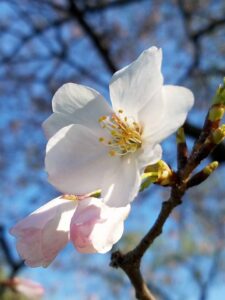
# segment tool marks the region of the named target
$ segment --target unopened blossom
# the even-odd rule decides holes
[[[152,47],[141,54],[137,60],[114,74],[110,83],[111,107],[98,92],[86,86],[70,83],[63,85],[55,94],[52,101],[53,113],[43,124],[44,129],[49,140],[46,151],[46,169],[51,183],[64,193],[79,194],[85,194],[97,189],[101,189],[104,200],[108,205],[117,207],[124,206],[134,199],[138,192],[144,168],[148,165],[154,164],[161,159],[162,151],[160,144],[164,139],[176,131],[184,122],[188,112],[193,104],[193,93],[188,89],[183,87],[170,85],[163,85],[163,77],[161,72],[162,50]]]
[[[19,277],[15,277],[13,278],[2,280],[0,282],[0,286],[6,287],[12,290],[13,291],[18,293],[26,297],[26,299],[33,300],[41,300],[44,295],[44,288],[38,283],[28,279]]]
[[[32,300],[39,300],[43,298],[44,294],[44,290],[42,286],[38,283],[28,279],[19,277],[16,277],[12,279],[12,285],[15,290],[19,293],[26,297],[27,299]]]
[[[11,230],[11,234],[17,238],[17,251],[24,260],[26,264],[32,267],[47,266],[52,262],[60,250],[64,248],[68,242],[72,242],[76,249],[82,253],[104,253],[110,250],[115,243],[119,240],[122,235],[124,227],[124,222],[130,210],[130,204],[125,207],[117,208],[108,207],[101,199],[93,198],[85,198],[77,201],[78,197],[71,195],[65,195],[54,199],[38,209],[14,226]]]

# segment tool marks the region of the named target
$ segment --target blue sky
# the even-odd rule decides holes
[[[0,91],[0,108],[1,112],[0,125],[3,152],[1,160],[4,167],[0,170],[2,198],[0,205],[0,213],[1,221],[8,229],[19,220],[59,193],[47,182],[47,178],[44,168],[44,160],[46,140],[42,131],[41,124],[49,116],[50,111],[39,112],[29,97],[29,88],[37,97],[44,94],[46,87],[38,82],[31,84],[25,82],[15,95],[10,94],[11,85],[6,83],[4,93]],[[71,244],[59,254],[54,263],[46,269],[39,268],[35,269],[24,268],[20,275],[36,280],[44,285],[46,289],[46,300],[76,299],[81,300],[116,299],[127,299],[129,292],[129,284],[126,278],[122,276],[120,271],[110,269],[108,265],[110,255],[81,255],[75,252]],[[130,55],[134,59],[144,49],[155,44],[163,49],[163,73],[167,84],[176,84],[187,68],[191,61],[188,49],[178,43],[178,37],[185,35],[183,26],[176,26],[180,16],[177,11],[171,8],[170,2],[166,1],[161,8],[164,14],[173,14],[172,21],[167,18],[157,30],[157,35],[138,41],[132,56],[129,47],[124,51],[129,53],[119,65],[121,67],[132,61]],[[152,187],[148,193],[144,193],[132,206],[132,211],[126,223],[125,234],[132,234],[135,241],[134,246],[154,221],[162,201],[168,194],[168,190]],[[93,64],[97,66],[101,81],[107,83],[103,86],[86,78],[81,82],[99,90],[109,100],[107,85],[111,76],[106,70],[95,51],[88,51],[91,46],[90,41],[85,37],[76,45],[76,49],[71,48],[71,55],[76,55],[79,63],[83,68]],[[160,251],[172,251],[179,252],[179,242],[175,236],[174,240],[170,238],[171,232],[176,231],[176,221],[172,218],[166,225],[164,234],[156,244],[155,248],[147,254],[144,265],[146,276],[151,278],[150,270],[156,256],[159,247]],[[145,1],[143,6],[131,5],[129,9],[115,9],[104,14],[106,19],[121,22],[125,31],[136,30],[135,26],[138,22],[137,12],[141,14],[144,10],[151,9],[151,1]],[[187,291],[188,300],[195,300],[198,289],[184,268],[178,268],[176,279],[170,286],[176,285],[180,293],[173,296],[175,300],[182,299],[182,290]],[[224,300],[224,289],[223,278],[218,277],[210,291],[209,300]],[[174,166],[175,138],[174,135],[163,144],[165,160]],[[14,49],[18,43],[17,39],[6,33],[1,36],[0,41],[6,53]],[[16,17],[6,2],[0,4],[0,15],[3,23]],[[195,124],[201,123],[205,112],[198,106],[201,104],[199,98],[196,103],[197,108],[192,111],[189,118]],[[116,283],[113,292],[108,293],[109,287],[106,278],[112,274]],[[16,258],[15,240],[7,233],[7,237]],[[25,33],[29,31],[24,20],[20,20],[18,27]],[[20,69],[21,74],[34,66],[21,64]],[[155,279],[162,279],[165,271],[157,270]],[[43,74],[47,73],[52,62],[47,62],[42,70]],[[35,51],[43,54],[47,50],[40,44]],[[208,268],[208,260],[206,259],[202,266],[203,270]],[[51,100],[51,92],[46,95],[49,107]],[[214,3],[211,8],[217,13],[218,9]],[[222,168],[219,173],[221,177],[225,174]],[[0,68],[0,74],[4,74],[4,69]],[[119,284],[123,277],[123,288]],[[90,71],[95,75],[93,65]],[[64,38],[69,33],[65,29]],[[97,16],[92,22],[99,21]],[[124,248],[123,240],[119,245]],[[34,165],[38,159],[39,165]],[[171,272],[168,267],[165,272]],[[68,74],[72,69],[67,68]],[[187,210],[191,209],[186,204]],[[196,264],[201,262],[196,259]],[[213,86],[217,86],[217,80]]]

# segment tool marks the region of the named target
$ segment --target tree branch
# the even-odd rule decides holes
[[[223,19],[217,19],[211,20],[211,22],[205,27],[201,29],[195,33],[192,34],[192,39],[196,40],[200,38],[206,34],[209,34],[216,29],[221,26],[224,26],[225,24],[225,18],[221,18]]]
[[[153,226],[136,247],[131,251],[125,254],[123,254],[119,251],[113,253],[111,257],[111,261],[110,266],[116,268],[120,268],[126,273],[135,289],[136,294],[136,298],[142,300],[154,300],[154,297],[147,287],[141,273],[140,269],[141,263],[141,259],[147,250],[152,244],[157,237],[162,233],[163,227],[165,223],[172,211],[177,205],[181,204],[181,199],[185,191],[185,186],[184,184],[175,186],[172,189],[170,198],[166,201],[162,203],[162,206],[159,214]]]
[[[84,12],[80,10],[73,0],[69,0],[70,8],[70,14],[74,16],[80,25],[89,37],[91,40],[107,66],[110,72],[114,73],[117,69],[114,64],[110,57],[108,49],[101,43],[101,38],[91,27],[85,19],[85,17]]]
[[[224,163],[225,161],[225,154],[224,156],[225,150],[225,146],[224,142],[218,145],[217,146],[211,154],[211,158],[214,160],[219,161],[217,162]],[[198,138],[201,132],[201,129],[198,127],[188,122],[187,121],[184,125],[184,129],[186,134],[193,138]]]
[[[209,117],[210,111],[215,106],[211,106],[208,114],[207,114],[203,128],[199,135],[199,136],[193,147],[192,151],[185,165],[178,164],[178,170],[176,174],[176,178],[171,185],[171,191],[169,199],[162,203],[161,209],[155,222],[149,231],[134,249],[125,254],[124,254],[119,251],[112,253],[110,265],[115,268],[121,268],[127,275],[135,289],[137,299],[144,300],[151,300],[155,299],[154,297],[147,287],[141,273],[140,266],[141,268],[141,260],[143,256],[158,236],[162,233],[164,225],[174,208],[182,203],[182,198],[189,187],[189,181],[194,170],[201,162],[204,159],[213,151],[216,146],[211,140],[212,133],[219,127],[219,120],[212,121]],[[179,138],[178,140],[178,151],[179,149]]]
[[[65,23],[69,21],[69,18],[67,17],[64,18],[55,20],[43,27],[37,27],[33,28],[32,32],[29,34],[21,38],[19,45],[13,49],[13,51],[7,56],[3,57],[0,61],[1,64],[9,64],[14,58],[21,50],[24,46],[26,44],[31,40],[36,37],[42,34],[48,30],[58,27]]]
[[[85,7],[85,11],[88,12],[99,12],[106,9],[115,8],[123,6],[132,4],[133,3],[138,3],[146,1],[147,0],[116,0],[118,1],[113,1],[97,4],[98,5],[94,4],[95,5],[87,4]]]
[[[6,240],[6,238],[4,234],[4,228],[1,224],[0,227],[0,246],[5,256],[7,262],[10,268],[10,272],[9,277],[12,278],[16,275],[16,274],[24,265],[23,261],[16,261],[13,256],[11,252],[10,248]]]

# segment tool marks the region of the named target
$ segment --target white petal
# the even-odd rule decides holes
[[[104,101],[104,99],[98,92],[91,88],[85,86],[72,83],[67,83],[58,89],[53,98],[52,103],[53,112],[69,113],[73,113],[78,109],[84,107],[89,102],[97,99],[101,101]]]
[[[119,158],[115,157],[115,159],[108,154],[108,147],[99,142],[99,137],[95,135],[92,131],[81,125],[72,125],[63,128],[50,139],[47,145],[47,150],[45,164],[46,162],[46,169],[48,173],[50,182],[64,193],[75,194],[86,194],[102,187],[102,182],[106,172],[114,168],[114,164],[119,163]]]
[[[164,102],[165,104],[163,116],[160,120],[159,125],[151,129],[151,124],[149,121],[149,128],[146,132],[146,136],[154,143],[160,143],[164,139],[176,131],[179,127],[183,125],[189,111],[193,105],[194,101],[194,97],[192,93],[189,89],[179,86],[165,85],[162,89],[162,94],[164,98]]]
[[[92,129],[97,133],[101,134],[102,129],[98,121],[101,116],[106,115],[110,115],[112,112],[112,110],[108,103],[100,98],[97,98],[88,102],[85,106],[80,108],[74,109],[74,112],[69,113],[63,112],[58,112],[54,113],[43,123],[43,127],[46,135],[48,139],[52,137],[57,131],[66,126],[73,124],[80,124]]]
[[[77,203],[75,201],[65,200],[59,197],[51,201],[37,210],[21,221],[11,229],[11,234],[17,238],[17,249],[22,258],[24,259],[26,264],[32,267],[43,266],[47,266],[55,257],[60,250],[67,244],[69,237],[70,222],[76,208]]]
[[[113,167],[106,175],[103,179],[103,192],[104,202],[109,206],[116,207],[120,207],[125,206],[134,200],[134,199],[138,193],[141,181],[141,177],[137,165],[135,157],[131,156],[120,157],[120,163],[115,163]]]
[[[142,53],[138,58],[138,59],[126,67],[115,73],[112,78],[110,85],[110,94],[114,110],[123,109],[128,116],[136,117],[137,112],[148,102],[163,83],[163,78],[160,69],[161,68],[162,54],[161,49],[157,49],[156,47],[152,47]]]
[[[100,222],[95,226],[91,236],[92,241],[97,252],[102,253],[104,253],[110,251],[113,245],[118,242],[122,235],[124,230],[124,222],[128,215],[130,211],[130,205],[128,205],[124,207],[107,207],[102,206],[101,209],[101,217],[104,221],[105,220],[104,224]]]
[[[139,172],[136,165],[136,161],[126,157],[111,157],[108,153],[108,147],[99,142],[97,137],[88,129],[80,125],[72,125],[62,129],[51,138],[47,146],[46,163],[46,169],[49,175],[49,181],[60,190],[64,193],[79,194],[86,194],[100,188],[103,196],[108,205],[113,206],[124,206],[134,199],[138,192],[141,180]]]
[[[138,113],[138,115],[137,122],[142,125],[143,129],[143,137],[148,136],[153,130],[159,126],[164,116],[165,106],[165,97],[163,97],[162,88],[163,87],[160,87],[151,98],[147,103]]]
[[[145,142],[144,140],[143,148],[140,149],[139,151],[140,151],[137,155],[138,163],[139,169],[140,167],[140,172],[144,171],[144,169],[147,165],[151,165],[157,163],[162,157],[162,149],[160,145],[158,144],[154,146],[155,145],[152,145],[151,141],[146,140]]]
[[[130,210],[130,204],[125,207],[117,208],[112,208],[105,205],[100,199],[90,198],[80,201],[79,205],[72,219],[71,224],[71,240],[78,251],[84,253],[92,253],[96,252],[100,253],[104,253],[110,250],[115,243],[121,238],[123,231],[124,225],[124,221],[127,217]]]

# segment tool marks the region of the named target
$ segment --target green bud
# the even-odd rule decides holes
[[[101,196],[101,190],[99,189],[100,190],[96,190],[88,194],[89,198],[90,197],[100,198]]]
[[[209,112],[209,114],[208,119],[213,122],[216,121],[221,120],[223,117],[225,111],[225,107],[216,106],[212,106]]]
[[[148,188],[151,184],[156,182],[157,181],[157,177],[158,176],[154,177],[148,176],[150,177],[145,177],[142,183],[139,191],[141,192]]]
[[[213,104],[224,104],[225,106],[225,79],[224,77],[223,84],[221,84],[217,90],[216,94],[213,100]]]
[[[146,167],[145,172],[142,176],[142,179],[146,179],[147,180],[152,182],[150,183],[157,183],[161,185],[169,185],[172,181],[173,176],[174,174],[170,167],[162,160],[160,160],[160,161],[153,165],[150,165]]]
[[[180,127],[177,132],[176,136],[176,140],[177,144],[184,143],[185,143],[185,137],[184,128],[182,127]]]
[[[199,185],[200,184],[208,178],[216,169],[219,165],[220,164],[216,161],[213,162],[209,164],[202,170],[196,174],[191,177],[188,182],[187,185],[188,188]]]
[[[222,142],[225,137],[225,124],[222,125],[222,126],[217,129],[213,132],[211,137],[212,141],[214,144],[218,144]]]
[[[148,188],[151,184],[157,182],[158,178],[158,171],[153,171],[151,172],[145,172],[142,176],[142,183],[139,191],[141,192]]]
[[[213,162],[209,164],[203,169],[203,173],[209,176],[212,172],[216,170],[219,165],[220,164],[216,161],[213,161]]]

